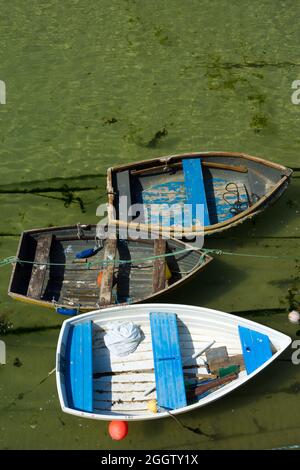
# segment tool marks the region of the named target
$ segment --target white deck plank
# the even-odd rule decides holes
[[[148,413],[150,413],[147,407],[147,403],[146,401],[142,402],[130,403],[127,402],[123,403],[117,403],[95,400],[94,398],[93,404],[93,408],[97,410],[105,410],[118,411],[127,412],[144,411],[148,411]]]
[[[130,407],[133,402],[146,402],[152,399],[156,399],[156,392],[154,391],[145,397],[144,395],[144,391],[112,391],[98,392],[96,388],[93,391],[94,396],[94,400],[114,402],[120,400],[123,402],[129,402]]]
[[[143,359],[136,355],[130,359],[121,361],[119,360],[123,358],[116,358],[116,361],[112,357],[104,357],[101,355],[93,354],[93,373],[118,372],[126,372],[142,370],[149,370],[154,368],[153,356],[146,359]],[[185,362],[184,366],[204,366],[204,358],[200,357],[193,359],[190,356],[190,360]]]
[[[121,374],[110,376],[106,375],[98,378],[94,378],[93,381],[95,384],[104,382],[108,382],[113,384],[116,383],[124,383],[153,382],[155,381],[154,370],[152,372],[148,373],[135,373]]]
[[[95,393],[99,390],[113,393],[116,392],[143,392],[148,389],[152,386],[155,386],[155,381],[143,382],[139,382],[131,383],[133,382],[124,383],[114,382],[116,383],[93,380],[93,390]]]

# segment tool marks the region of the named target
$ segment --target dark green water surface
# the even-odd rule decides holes
[[[184,152],[213,150],[242,151],[281,163],[296,170],[290,187],[281,200],[254,221],[210,239],[205,246],[231,251],[296,257],[299,252],[300,139],[299,126],[300,107],[291,103],[292,81],[300,79],[299,30],[300,3],[290,1],[255,0],[251,1],[165,0],[89,0],[40,1],[2,0],[0,11],[0,79],[5,81],[7,89],[6,105],[0,105],[0,258],[15,254],[20,233],[30,228],[81,222],[97,222],[96,206],[106,200],[106,169],[113,164]],[[216,403],[181,417],[183,424],[199,429],[197,433],[182,428],[171,419],[130,424],[129,436],[121,443],[112,442],[107,433],[107,423],[80,419],[62,413],[57,398],[54,373],[42,381],[55,366],[55,349],[62,319],[53,311],[12,301],[6,294],[11,266],[0,268],[0,337],[7,343],[7,364],[0,367],[0,449],[240,449],[271,448],[300,443],[300,366],[291,365],[292,348],[253,381]],[[300,263],[294,260],[274,260],[221,256],[188,285],[162,300],[206,306],[243,315],[297,338],[300,328],[288,322],[287,312],[299,302]]]

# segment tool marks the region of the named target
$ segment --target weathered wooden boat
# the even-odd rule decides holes
[[[80,311],[88,311],[113,305],[139,302],[157,297],[168,290],[174,289],[200,271],[213,259],[200,250],[195,249],[186,243],[173,239],[135,239],[107,238],[103,230],[96,231],[96,225],[75,225],[71,226],[45,228],[26,231],[21,236],[9,287],[8,294],[13,298],[47,307],[55,307],[59,313],[70,315],[76,314]]]
[[[56,360],[56,377],[59,399],[63,411],[77,416],[101,420],[146,420],[157,419],[194,410],[218,399],[246,383],[276,359],[291,342],[289,337],[277,331],[252,321],[215,310],[185,305],[152,303],[99,310],[68,319],[63,324],[58,341]],[[130,355],[119,357],[111,352],[105,339],[113,324],[122,324],[131,321],[143,333],[143,339]],[[153,409],[153,402],[157,405]]]
[[[255,216],[277,200],[287,187],[292,171],[284,166],[242,153],[222,152],[198,152],[157,158],[110,168],[107,174],[107,188],[109,200],[109,223],[125,226],[139,223],[141,229],[145,230],[149,227],[161,233],[172,230],[177,233],[183,225],[186,233],[203,234],[208,235],[225,230]],[[182,214],[182,207],[191,203],[190,219],[185,215],[185,221],[180,223],[183,219]],[[138,204],[137,214],[133,209],[133,214],[128,216],[128,207]],[[195,207],[202,208],[202,213],[196,218]],[[162,205],[173,206],[171,215]]]

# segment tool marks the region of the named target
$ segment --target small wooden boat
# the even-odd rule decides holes
[[[256,215],[280,197],[287,187],[292,171],[284,166],[242,153],[220,152],[204,152],[177,155],[153,159],[115,167],[108,169],[107,186],[109,201],[109,222],[121,226],[139,223],[142,230],[146,230],[149,226],[156,231],[169,233],[171,228],[175,232],[184,227],[186,233],[203,234],[208,235],[219,232],[234,226]],[[182,223],[182,206],[192,204],[190,220],[185,213],[186,220]],[[133,216],[128,216],[128,207],[138,205],[137,212],[133,209]],[[161,207],[166,204],[173,208],[171,214]],[[196,218],[195,208],[200,207],[200,215]]]
[[[96,234],[96,225],[75,225],[62,227],[47,228],[25,231],[21,237],[11,278],[8,294],[13,298],[47,307],[55,307],[59,313],[70,315],[76,314],[80,311],[88,311],[98,308],[104,308],[117,304],[134,303],[157,297],[164,292],[175,288],[203,269],[213,258],[187,244],[173,239],[133,239],[107,238],[103,230]]]
[[[271,363],[287,348],[291,341],[289,337],[277,331],[249,320],[211,309],[185,305],[152,303],[132,306],[114,307],[100,311],[95,311],[66,320],[63,324],[58,341],[56,360],[56,377],[59,399],[63,411],[77,416],[101,420],[148,420],[162,418],[194,410],[218,399],[246,383]],[[130,355],[120,357],[112,353],[107,344],[106,336],[114,324],[123,324],[131,321],[142,333],[142,340]]]

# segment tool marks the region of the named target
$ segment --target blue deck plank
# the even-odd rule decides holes
[[[182,364],[181,355],[177,322],[177,318],[175,314],[165,313],[158,313],[154,312],[150,314],[150,319],[152,343],[154,361],[155,377],[157,397],[157,402],[160,407],[167,409],[175,409],[183,407],[187,405]]]
[[[205,226],[210,226],[210,219],[205,187],[203,174],[202,170],[201,159],[197,158],[192,159],[183,159],[182,161],[185,183],[187,199],[187,203],[192,205],[192,216],[193,222],[196,218],[196,205],[203,205],[204,211],[204,220],[201,220],[201,223]]]
[[[239,326],[238,328],[243,354],[247,374],[250,374],[272,357],[271,343],[268,336],[264,334],[258,332],[244,327]]]
[[[71,407],[75,409],[89,412],[93,411],[92,378],[93,371],[92,368],[92,321],[87,321],[89,322],[80,323],[71,327],[67,348],[67,364],[68,368],[66,372],[66,384],[68,400]]]

